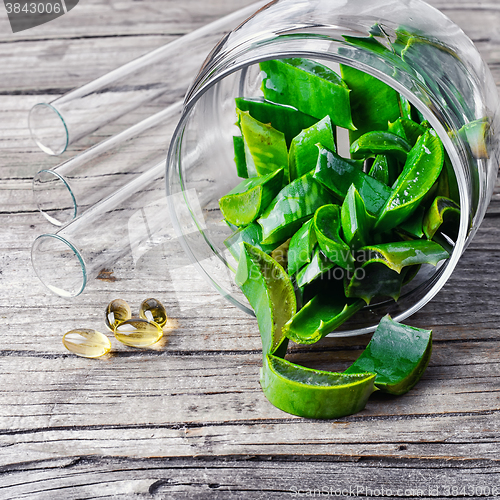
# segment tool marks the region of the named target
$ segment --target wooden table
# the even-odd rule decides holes
[[[31,194],[31,178],[40,167],[53,167],[62,160],[44,155],[31,141],[27,127],[28,110],[37,102],[53,98],[250,1],[83,0],[70,13],[46,25],[12,35],[4,10],[0,7],[0,173],[1,177],[0,242],[0,316],[3,322],[0,353],[0,495],[1,499],[152,498],[299,498],[316,488],[326,496],[465,497],[485,498],[500,495],[500,418],[499,241],[500,191],[498,187],[479,232],[443,291],[408,322],[434,331],[434,353],[422,381],[409,393],[399,398],[372,396],[364,412],[332,421],[310,421],[285,414],[268,403],[259,387],[260,341],[256,321],[222,299],[194,274],[186,274],[184,289],[175,291],[166,278],[134,267],[128,257],[90,284],[82,296],[69,302],[49,294],[35,276],[30,263],[30,248],[35,236],[54,229],[38,213]],[[104,331],[103,312],[110,299],[125,298],[135,310],[147,295],[162,299],[177,326],[165,342],[149,350],[133,350],[113,340],[113,354],[101,360],[88,360],[70,355],[60,342],[64,332],[80,326]],[[431,0],[472,37],[500,85],[500,6],[496,0]],[[296,349],[292,358],[331,368],[344,368],[358,355],[367,338],[352,341],[327,339],[322,348]],[[63,154],[63,160],[138,120],[136,113],[100,130]]]

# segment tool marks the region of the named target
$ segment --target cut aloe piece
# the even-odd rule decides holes
[[[423,222],[424,216],[426,212],[424,206],[419,206],[412,215],[396,228],[396,231],[401,235],[407,236],[411,239],[421,239],[424,235],[423,226]]]
[[[356,249],[367,244],[370,236],[370,232],[374,224],[375,220],[366,210],[365,204],[354,185],[351,185],[341,208],[341,217],[342,229],[345,241],[349,245],[351,249]]]
[[[443,165],[444,157],[443,145],[434,130],[430,130],[420,137],[408,156],[403,170],[393,188],[392,192],[381,211],[375,226],[381,232],[390,230],[405,221],[414,211],[418,206],[421,200],[432,187],[439,176]]]
[[[351,67],[340,64],[341,77],[351,90],[350,98],[351,100],[351,111],[353,122],[358,130],[349,132],[351,143],[367,132],[377,130],[387,130],[388,122],[397,120],[400,115],[399,95],[394,89],[376,78],[364,72]]]
[[[392,191],[388,186],[371,177],[362,171],[362,162],[354,160],[344,159],[334,152],[323,147],[319,147],[319,152],[318,163],[314,172],[313,177],[315,179],[333,192],[339,200],[343,201],[352,183],[359,193],[365,204],[367,210],[372,214],[377,214],[384,206]]]
[[[443,196],[452,200],[460,206],[460,196],[456,176],[450,159],[448,155],[445,150],[444,165],[438,179],[437,185],[436,196]]]
[[[332,124],[329,116],[326,117],[300,133],[293,139],[289,152],[289,171],[290,181],[298,178],[314,169],[316,166],[319,154],[317,144],[321,144],[332,151],[336,151]]]
[[[340,238],[341,222],[341,211],[338,205],[329,204],[321,207],[317,210],[314,216],[314,229],[319,246],[324,255],[331,261],[344,269],[352,269],[354,260],[351,254],[350,247]]]
[[[239,136],[233,136],[233,145],[235,154],[234,159],[236,165],[237,171],[237,175],[242,178],[248,178],[248,172],[246,163],[245,152],[245,146],[243,137]]]
[[[487,117],[482,119],[478,119],[466,124],[459,130],[459,134],[463,138],[470,148],[475,159],[489,159],[488,150],[488,139],[490,131],[490,124]]]
[[[333,197],[323,185],[313,179],[312,174],[307,174],[292,182],[283,188],[271,203],[258,220],[262,228],[263,236],[262,244],[268,244],[282,242],[292,236],[304,222],[311,218],[318,207],[333,202]]]
[[[227,194],[219,199],[219,206],[226,220],[231,223],[238,226],[246,225],[252,222],[258,217],[281,190],[283,182],[284,169],[280,169],[265,175],[246,179],[241,182]]]
[[[256,175],[264,175],[282,168],[285,170],[285,178],[288,178],[288,152],[284,134],[275,129],[269,124],[262,123],[255,119],[247,112],[237,110],[238,119],[238,123],[244,139],[246,162],[249,176]]]
[[[275,356],[269,355],[264,360],[260,383],[266,397],[276,407],[288,413],[302,417],[318,419],[328,419],[337,418],[359,412],[364,408],[369,397],[375,390],[374,386],[375,374],[369,373],[346,375],[338,373],[316,370],[300,366]]]
[[[460,218],[460,207],[453,201],[445,197],[439,196],[434,201],[426,213],[423,222],[423,230],[427,239],[432,239],[439,229],[450,237],[455,240],[458,235]]]
[[[310,283],[320,276],[334,267],[336,267],[334,263],[325,257],[318,246],[316,246],[311,259],[310,263],[301,268],[296,275],[296,282],[298,287],[303,287]]]
[[[360,158],[365,159],[371,156],[375,156],[381,154],[394,156],[398,161],[405,162],[411,147],[407,141],[401,137],[390,132],[371,131],[364,134],[351,144],[350,151],[352,158]]]
[[[393,166],[398,167],[392,163],[389,162],[389,158],[385,155],[377,155],[374,161],[369,170],[368,175],[372,177],[380,182],[389,186],[392,185],[391,180],[396,178],[396,173],[394,168],[393,170]]]
[[[343,374],[350,374],[372,372],[376,372],[375,386],[385,392],[396,395],[401,395],[409,391],[419,381],[429,362],[432,350],[432,331],[407,326],[394,321],[387,315],[380,322],[369,344],[357,360]]]
[[[335,288],[323,293],[317,294],[298,311],[285,325],[283,329],[284,335],[294,342],[302,344],[311,344],[318,341],[336,329],[340,326],[364,306],[365,302],[361,299],[346,299],[342,290],[335,290]]]
[[[239,229],[230,236],[224,241],[225,246],[226,246],[237,262],[239,260],[241,252],[241,243],[246,242],[258,248],[269,255],[276,248],[276,244],[267,245],[263,245],[260,243],[262,239],[262,231],[260,225],[256,222],[252,222],[252,223]]]
[[[346,279],[344,291],[347,298],[362,298],[368,306],[374,297],[389,297],[397,301],[400,296],[402,284],[405,277],[405,270],[401,274],[391,269],[384,264],[377,262],[367,261],[359,267],[350,279]]]
[[[291,105],[303,112],[318,119],[323,119],[328,114],[333,124],[352,130],[356,129],[352,122],[349,95],[350,91],[340,77],[332,70],[323,65],[307,59],[295,58],[293,59],[279,59],[260,62],[260,68],[265,74],[261,88],[265,98],[273,102]]]
[[[243,98],[235,98],[237,108],[242,111],[248,111],[252,117],[262,123],[269,124],[275,129],[283,133],[288,147],[290,146],[293,138],[299,134],[302,130],[310,127],[316,123],[317,119],[298,110],[293,106],[274,103],[261,98],[255,98],[251,99]]]
[[[288,253],[288,271],[289,275],[293,275],[299,271],[303,266],[311,262],[314,246],[317,240],[313,225],[313,219],[311,219],[303,225],[291,238]]]
[[[407,119],[403,118],[400,118],[393,123],[389,123],[388,131],[397,135],[401,137],[407,141],[412,148],[415,145],[420,136],[424,134],[428,129],[428,128],[421,124],[417,123],[412,120]]]
[[[406,241],[366,246],[360,249],[359,253],[363,255],[365,261],[382,263],[392,270],[401,273],[403,267],[420,264],[430,264],[436,266],[440,261],[449,257],[448,252],[435,242],[426,240],[414,240],[412,241]]]
[[[262,340],[264,358],[267,354],[278,352],[284,354],[287,342],[282,332],[282,327],[296,313],[296,302],[294,289],[289,277],[283,268],[273,259],[261,250],[245,242],[242,246],[242,250],[235,279],[236,283],[242,290],[255,312]]]

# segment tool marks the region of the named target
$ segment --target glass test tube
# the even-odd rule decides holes
[[[141,174],[166,159],[169,142],[182,113],[182,102],[178,102],[118,134],[90,148],[71,159],[51,169],[42,169],[34,176],[33,183],[34,198],[41,213],[52,223],[60,226],[75,218],[89,208]]]
[[[167,197],[165,187],[165,162],[160,162],[107,198],[98,203],[55,233],[40,235],[33,244],[31,257],[35,272],[44,285],[52,292],[62,297],[72,298],[81,294],[89,282],[120,259],[131,254],[135,265],[154,248],[163,243],[164,257],[161,262],[164,267],[154,270],[158,275],[168,273],[175,289],[177,280],[180,288],[185,285],[185,276],[192,264],[186,261],[182,240],[192,236],[196,239],[199,232],[205,229],[205,212],[202,208],[203,200],[199,198],[194,188]],[[204,257],[205,265],[227,290],[235,287],[228,268],[206,245]],[[177,214],[184,229],[183,237],[179,239],[171,221],[169,203],[178,206]],[[224,294],[219,285],[217,289]]]
[[[63,153],[69,145],[145,103],[162,96],[162,102],[166,105],[175,102],[183,97],[186,91],[186,81],[191,81],[204,60],[214,45],[229,31],[233,29],[262,6],[266,4],[265,0],[251,5],[211,23],[136,59],[95,80],[60,97],[49,103],[39,103],[32,108],[29,118],[29,125],[32,138],[43,151],[51,155],[57,155]]]

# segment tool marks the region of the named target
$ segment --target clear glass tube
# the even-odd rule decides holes
[[[69,145],[145,103],[160,97],[159,105],[168,105],[183,98],[187,86],[215,43],[225,34],[243,21],[258,8],[267,2],[261,1],[222,18],[134,60],[95,80],[60,97],[49,103],[39,103],[32,108],[29,117],[29,125],[32,138],[43,151],[51,155],[58,155],[63,153]]]
[[[200,228],[205,229],[205,215],[195,190],[189,190],[176,194],[169,201],[165,195],[165,162],[162,161],[97,204],[53,234],[49,233],[40,235],[33,243],[31,257],[35,272],[44,285],[52,292],[64,298],[72,298],[81,294],[89,283],[107,268],[126,255],[132,254],[134,263],[140,261],[141,256],[160,244],[164,244],[164,268],[153,272],[169,275],[174,284],[177,276],[181,284],[185,283],[186,261],[181,244],[173,228],[168,207],[169,202],[179,206],[178,215],[183,225],[186,237],[193,233],[195,238]],[[223,294],[225,289],[236,291],[230,272],[207,247],[205,251],[205,265],[222,283],[220,290]],[[196,215],[196,224],[193,218],[193,210]],[[252,314],[251,310],[244,307],[247,312]],[[233,300],[230,293],[228,299]]]
[[[33,183],[34,198],[39,210],[51,223],[60,226],[80,215],[86,210],[150,168],[156,165],[166,158],[169,141],[180,118],[182,109],[182,102],[178,102],[122,132],[92,147],[51,169],[42,169],[34,176]]]

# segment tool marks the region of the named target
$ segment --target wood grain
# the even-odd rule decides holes
[[[222,0],[174,2],[170,0],[85,0],[68,15],[45,25],[12,36],[5,15],[0,16],[0,151],[0,314],[3,324],[0,348],[0,499],[159,498],[288,498],[317,488],[332,491],[359,487],[355,496],[378,497],[371,489],[422,489],[421,498],[456,497],[448,487],[468,488],[462,497],[494,498],[493,487],[500,488],[498,455],[500,431],[499,241],[500,185],[499,181],[485,220],[448,283],[432,301],[409,320],[409,324],[434,330],[434,350],[429,367],[419,385],[401,398],[373,395],[363,413],[331,421],[310,421],[286,414],[269,404],[259,388],[260,342],[256,321],[218,296],[188,268],[174,286],[162,268],[164,255],[159,247],[135,263],[130,256],[113,266],[75,300],[67,301],[48,294],[30,267],[30,247],[36,235],[54,230],[37,212],[31,193],[31,177],[41,167],[49,168],[155,111],[154,103],[110,125],[77,144],[61,158],[47,157],[32,144],[27,127],[27,112],[40,98],[49,100],[230,11],[249,4],[247,0],[228,2]],[[103,311],[110,299],[125,298],[135,310],[146,296],[158,297],[167,307],[173,328],[161,344],[143,352],[113,342],[113,353],[100,361],[71,356],[60,343],[63,333],[79,326],[104,331]],[[500,7],[496,1],[435,0],[431,3],[442,10],[471,36],[500,86]],[[325,340],[321,348],[292,346],[290,359],[316,368],[343,369],[359,355],[368,337]],[[392,496],[409,498],[404,492]]]

